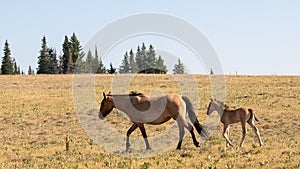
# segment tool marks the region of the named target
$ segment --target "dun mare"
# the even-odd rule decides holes
[[[254,111],[250,108],[246,108],[244,107],[236,109],[227,108],[224,103],[215,99],[211,99],[207,112],[207,115],[210,115],[213,111],[217,111],[221,118],[222,119],[220,119],[224,126],[223,131],[223,136],[226,140],[226,145],[229,146],[227,145],[233,146],[228,137],[229,137],[229,125],[235,123],[241,122],[242,126],[243,134],[242,139],[240,143],[240,147],[242,147],[244,143],[244,140],[247,132],[246,125],[247,122],[250,125],[257,136],[259,141],[260,146],[264,145],[261,139],[259,131],[255,125],[254,122],[254,118],[258,123],[258,120]]]
[[[127,133],[126,146],[126,150],[128,150],[130,146],[129,139],[130,134],[137,128],[139,128],[141,132],[145,142],[147,150],[151,149],[148,141],[146,132],[144,124],[148,124],[157,125],[162,124],[166,122],[172,118],[177,121],[179,129],[179,141],[177,145],[177,149],[181,149],[181,146],[184,134],[184,128],[188,129],[192,137],[194,145],[199,148],[199,143],[196,139],[193,128],[193,124],[200,136],[207,137],[206,133],[202,125],[198,121],[192,105],[188,97],[176,95],[174,94],[161,97],[155,97],[151,98],[146,96],[141,93],[132,92],[129,94],[115,95],[109,94],[105,94],[103,91],[103,99],[101,103],[99,114],[99,118],[102,119],[108,115],[115,107],[127,114],[129,118],[134,124],[128,129]],[[190,121],[186,120],[186,115],[187,111]]]

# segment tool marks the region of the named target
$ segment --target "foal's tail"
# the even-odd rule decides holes
[[[186,103],[186,107],[188,114],[190,120],[196,129],[199,134],[200,135],[205,138],[208,138],[208,134],[206,130],[205,131],[204,126],[201,125],[198,120],[194,111],[193,106],[189,98],[185,96],[182,96],[182,98],[185,102]]]
[[[258,120],[256,113],[251,109],[248,109],[248,111],[249,111],[251,115],[250,114],[250,118],[254,118],[257,122],[259,122],[259,118]]]

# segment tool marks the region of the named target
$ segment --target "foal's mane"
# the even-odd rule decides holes
[[[223,103],[225,108],[230,108],[230,106],[229,106],[225,103],[218,100],[216,100],[219,104],[222,103]]]

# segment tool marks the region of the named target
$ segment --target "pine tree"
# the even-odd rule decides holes
[[[156,53],[153,46],[150,44],[149,49],[146,53],[146,69],[155,69],[156,65]],[[151,73],[155,73],[153,72],[148,72]]]
[[[144,43],[142,43],[141,49],[140,53],[142,61],[141,66],[141,67],[140,71],[147,70],[145,69],[149,68],[147,62],[146,47]]]
[[[130,69],[130,73],[138,73],[139,70],[134,58],[134,54],[131,48],[129,55],[129,59]]]
[[[65,36],[64,42],[62,46],[63,46],[63,50],[62,48],[63,54],[62,58],[63,64],[63,73],[66,74],[72,73],[71,70],[73,70],[73,64],[71,51],[71,47],[70,47],[71,45],[67,36]]]
[[[6,40],[4,47],[4,55],[2,59],[1,72],[3,74],[12,74],[14,73],[13,68],[13,64],[11,56],[11,51],[9,47],[8,41]]]
[[[32,69],[30,65],[29,66],[28,71],[28,75],[31,75],[32,71]]]
[[[70,46],[72,54],[72,60],[73,64],[75,64],[78,58],[79,58],[82,51],[82,46],[81,48],[80,42],[75,34],[76,33],[73,33],[70,39]]]
[[[14,71],[14,73],[12,74],[19,75],[21,74],[20,67],[21,66],[18,66],[16,61],[17,60],[13,59]]]
[[[148,66],[147,65],[147,60],[146,47],[144,43],[143,42],[141,47],[139,46],[138,46],[136,54],[136,58],[135,58],[137,66],[138,66],[139,70],[138,72],[142,72],[146,70]]]
[[[20,75],[21,73],[20,64],[17,69],[17,74]]]
[[[66,74],[75,73],[79,73],[84,72],[84,65],[83,61],[84,55],[85,55],[78,39],[75,33],[73,33],[70,39],[70,41],[67,35],[65,35],[65,37],[64,42],[62,46],[63,46],[62,67],[62,73]]]
[[[184,68],[183,62],[182,64],[180,59],[178,59],[178,64],[175,64],[174,66],[173,73],[176,74],[182,74],[186,73],[185,70],[185,66]]]
[[[99,64],[99,58],[97,48],[97,46],[95,46],[95,55],[93,65],[93,73],[97,73],[98,68]]]
[[[13,59],[13,66],[14,64],[13,69],[13,74],[18,75],[16,74],[21,74],[19,73],[18,72],[18,67],[15,59]]]
[[[60,52],[59,58],[58,71],[59,74],[63,74],[63,56]]]
[[[210,71],[210,75],[213,75],[214,73],[213,69],[211,67]]]
[[[74,73],[73,72],[74,67],[72,59],[72,52],[70,48],[69,51],[69,55],[67,68],[67,72],[70,74]]]
[[[49,50],[47,46],[46,38],[44,35],[41,41],[42,41],[42,43],[40,51],[40,55],[38,57],[38,63],[37,74],[48,74],[49,72],[50,63],[49,54]]]
[[[28,71],[28,75],[34,75],[34,71],[30,65],[29,66]]]
[[[119,68],[119,73],[130,73],[130,65],[128,59],[128,53],[126,50],[126,52],[123,59],[121,64]]]
[[[166,74],[168,70],[167,71],[167,67],[168,66],[164,65],[164,61],[160,55],[159,55],[158,59],[156,61],[156,70],[157,68],[160,72],[158,73],[161,73]]]
[[[112,74],[116,73],[116,68],[113,67],[112,63],[110,63],[110,68],[106,71],[110,74]]]
[[[57,74],[59,73],[59,69],[57,57],[56,50],[55,50],[52,48],[50,48],[48,52],[49,56],[50,63],[49,66],[49,74]]]
[[[102,61],[101,56],[99,59],[99,63],[97,71],[98,74],[105,74],[106,73],[106,69]]]
[[[85,55],[84,52],[81,52],[79,56],[74,64],[74,68],[73,73],[84,73],[86,72],[85,67],[85,63],[84,59]]]
[[[144,69],[141,68],[143,68],[142,64],[143,66],[143,60],[141,54],[140,46],[138,46],[137,49],[136,56],[135,60],[138,67],[138,72],[139,72]]]
[[[87,54],[87,57],[85,63],[85,73],[93,73],[94,60],[91,50],[89,50]]]

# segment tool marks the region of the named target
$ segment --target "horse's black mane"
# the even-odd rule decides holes
[[[135,91],[131,91],[129,94],[129,96],[145,96],[143,95],[145,94],[141,93]]]

